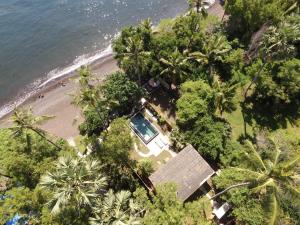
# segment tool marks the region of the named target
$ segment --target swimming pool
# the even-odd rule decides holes
[[[130,124],[132,128],[138,136],[142,139],[145,144],[148,144],[152,139],[158,135],[158,132],[144,116],[140,113],[137,114],[131,118]]]

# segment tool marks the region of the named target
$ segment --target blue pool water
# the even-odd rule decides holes
[[[144,116],[139,113],[137,114],[131,118],[131,123],[130,123],[132,127],[136,133],[146,144],[150,142],[152,139],[158,135],[158,132]]]

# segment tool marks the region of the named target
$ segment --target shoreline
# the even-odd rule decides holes
[[[41,95],[48,90],[57,86],[60,82],[64,82],[69,78],[76,76],[76,71],[82,66],[88,66],[93,67],[94,64],[98,64],[105,61],[107,59],[113,57],[113,51],[110,43],[107,47],[101,50],[97,51],[92,54],[79,56],[83,58],[83,59],[79,61],[74,60],[72,64],[67,65],[62,68],[57,68],[53,70],[48,72],[47,75],[34,81],[26,87],[17,94],[12,99],[0,106],[0,128],[1,126],[1,121],[7,117],[17,108],[25,104],[35,98],[39,95]],[[33,84],[39,81],[39,84]]]
[[[71,95],[77,90],[78,86],[75,79],[80,75],[77,73],[78,68],[59,77],[52,79],[44,86],[39,86],[36,91],[17,107],[31,107],[35,115],[45,115],[54,116],[54,118],[48,121],[40,127],[49,133],[62,138],[67,139],[73,138],[79,134],[78,125],[83,121],[80,108],[72,104],[72,99]],[[96,79],[98,84],[101,84],[109,74],[119,70],[115,59],[113,53],[110,53],[99,58],[89,63],[82,64],[88,66]],[[11,126],[9,119],[15,109],[0,118],[0,128],[6,128]],[[44,96],[40,98],[39,96]]]

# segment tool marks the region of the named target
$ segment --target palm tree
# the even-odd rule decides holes
[[[149,57],[150,53],[150,52],[144,50],[144,44],[141,38],[137,35],[127,38],[126,41],[126,45],[125,52],[120,54],[122,58],[121,65],[122,68],[128,68],[133,70],[134,72],[134,76],[139,78],[138,79],[138,80],[140,87],[142,83],[141,78],[142,72],[144,72],[145,68],[147,65],[147,58]]]
[[[61,147],[59,146],[48,138],[47,139],[46,132],[38,127],[40,125],[53,118],[53,116],[34,116],[31,108],[27,108],[29,109],[19,109],[15,110],[11,119],[14,125],[11,129],[12,130],[14,135],[19,135],[25,133],[30,130],[40,136],[54,146],[59,149],[61,149]]]
[[[202,0],[187,0],[187,1],[189,5],[189,7],[192,11],[195,7],[196,8],[196,12],[199,13],[200,13],[204,16],[207,16],[207,12],[205,8],[202,6],[204,6],[203,2],[205,1]]]
[[[56,165],[56,169],[53,173],[49,172],[41,178],[40,184],[39,184],[42,188],[50,190],[52,195],[51,199],[48,203],[52,208],[51,213],[56,214],[60,212],[65,206],[75,205],[79,211],[80,207],[87,207],[91,208],[93,200],[102,195],[105,191],[106,183],[107,185],[106,177],[104,177],[100,171],[101,167],[98,161],[87,158],[71,158],[70,156],[66,156],[59,159]]]
[[[223,61],[225,56],[231,49],[231,47],[228,42],[225,36],[217,34],[216,34],[209,37],[204,37],[203,40],[202,50],[197,52],[189,53],[189,55],[188,59],[189,59],[208,66],[209,74],[208,80],[211,85],[214,79],[213,77],[214,75],[214,67],[216,62],[218,62]]]
[[[214,81],[212,86],[214,90],[215,99],[215,103],[216,109],[218,109],[221,116],[222,117],[223,112],[229,112],[229,113],[235,110],[236,108],[235,98],[237,85],[239,85],[235,82],[231,82],[227,83],[221,82],[218,76],[215,76],[215,81]]]
[[[135,203],[131,198],[131,193],[127,191],[122,191],[115,194],[110,190],[103,199],[99,199],[97,200],[93,209],[95,216],[89,219],[92,225],[110,225],[117,224],[136,225],[140,224],[141,220],[141,215],[143,211],[141,207]]]
[[[94,87],[90,85],[90,81],[92,77],[92,75],[90,71],[87,67],[82,67],[79,72],[80,76],[79,82],[80,90],[74,96],[73,94],[73,99],[72,104],[74,104],[81,107],[84,112],[89,110],[90,109],[94,109],[97,113],[99,117],[103,122],[104,126],[106,126],[108,118],[108,111],[112,108],[118,105],[118,102],[114,101],[108,101],[103,95],[100,87]]]
[[[259,69],[252,79],[250,83],[246,88],[244,92],[244,98],[241,103],[243,108],[245,107],[248,94],[252,86],[256,83],[268,62],[272,62],[274,60],[285,60],[290,57],[294,57],[295,53],[295,48],[293,44],[295,44],[299,41],[300,29],[299,24],[288,21],[283,21],[278,27],[270,26],[267,31],[263,36],[258,44],[258,50],[261,50],[258,54],[262,60],[262,62]],[[244,125],[244,133],[247,137],[247,131],[245,117],[244,113],[242,110],[243,115]],[[256,43],[251,44],[255,45]]]
[[[251,142],[247,141],[248,147],[244,153],[245,160],[243,162],[243,166],[239,167],[233,167],[226,169],[224,169],[233,174],[241,173],[245,175],[244,180],[229,187],[212,197],[213,199],[234,188],[248,186],[251,192],[257,195],[266,202],[265,207],[266,215],[270,225],[276,224],[280,211],[280,204],[284,198],[288,197],[292,199],[300,199],[299,170],[300,156],[299,154],[292,158],[287,158],[285,154],[278,146],[274,141],[270,140],[270,145],[273,148],[269,151],[265,150],[263,155],[259,153],[259,149],[254,146]]]
[[[282,22],[280,26],[281,26],[281,30],[285,30],[282,32],[279,27],[270,26],[265,34],[259,44],[260,51],[259,55],[262,59],[262,63],[260,68],[251,81],[244,93],[244,101],[246,100],[249,91],[252,86],[257,80],[268,62],[272,62],[274,60],[284,60],[290,57],[294,57],[295,53],[295,48],[293,44],[300,40],[299,38],[300,32],[300,28],[299,24],[294,24],[287,22]]]
[[[166,66],[166,67],[162,72],[161,70],[161,75],[168,75],[173,80],[172,82],[176,84],[177,84],[177,81],[181,81],[188,76],[187,69],[188,66],[186,57],[185,57],[179,52],[177,48],[176,49],[172,54],[167,57],[163,58],[160,58],[160,62]]]

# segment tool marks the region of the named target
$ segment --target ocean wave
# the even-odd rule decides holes
[[[25,88],[25,90],[22,94],[18,96],[12,101],[0,107],[0,119],[6,115],[10,113],[16,108],[22,104],[31,97],[44,88],[52,82],[58,79],[66,76],[80,68],[80,67],[85,65],[89,65],[98,60],[104,59],[110,56],[114,53],[113,52],[111,44],[103,50],[98,51],[92,55],[88,54],[83,55],[76,58],[71,65],[67,66],[62,69],[58,68],[51,71],[47,74],[46,78],[36,80]]]

